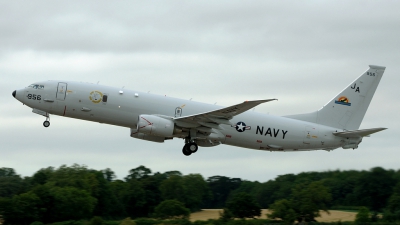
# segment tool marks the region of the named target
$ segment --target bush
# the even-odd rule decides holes
[[[154,219],[144,218],[137,218],[139,219],[135,219],[135,221],[136,225],[154,225],[161,224],[162,222],[158,220]]]
[[[190,215],[190,210],[185,207],[183,203],[177,200],[165,200],[155,207],[155,215],[157,218],[166,219],[178,218],[183,219],[188,219]]]
[[[102,218],[98,216],[96,216],[91,219],[89,224],[92,225],[104,225],[104,222]]]
[[[33,222],[29,225],[45,225],[41,222],[37,221]]]
[[[363,224],[371,222],[370,216],[370,212],[369,212],[368,208],[364,207],[361,207],[358,212],[356,216],[355,223],[356,224]]]
[[[70,220],[69,221],[65,221],[52,223],[52,225],[84,225],[86,224],[82,221]]]
[[[132,218],[129,217],[127,218],[125,218],[125,219],[121,221],[120,225],[136,225],[136,222],[130,219]]]

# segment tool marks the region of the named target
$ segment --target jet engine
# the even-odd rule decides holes
[[[131,127],[131,137],[143,140],[151,141],[154,142],[163,143],[166,138],[165,137],[155,136],[150,135],[138,132],[138,130],[136,129],[132,129]]]
[[[174,122],[170,120],[162,118],[158,116],[150,115],[140,115],[138,120],[138,124],[137,128],[138,132],[154,136],[167,137],[172,137],[174,133]]]

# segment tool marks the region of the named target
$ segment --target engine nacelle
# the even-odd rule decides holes
[[[138,120],[138,124],[137,128],[138,132],[154,136],[167,137],[172,137],[172,136],[174,132],[174,124],[175,123],[170,120],[162,118],[157,116],[151,115],[140,115]]]
[[[138,132],[138,130],[136,129],[132,129],[131,127],[131,137],[143,140],[150,141],[154,142],[163,143],[165,139],[164,137],[156,136],[154,136]]]

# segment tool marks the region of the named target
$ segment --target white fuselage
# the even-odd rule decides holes
[[[138,117],[143,114],[154,115],[160,115],[173,118],[182,117],[223,108],[220,106],[141,92],[129,90],[121,90],[117,88],[87,83],[64,81],[47,81],[39,83],[44,86],[40,88],[29,87],[17,90],[15,98],[31,108],[40,110],[51,114],[113,125],[136,129],[138,122]],[[221,124],[219,132],[224,136],[218,139],[219,143],[258,150],[281,151],[315,150],[320,149],[331,150],[343,146],[349,140],[333,135],[338,129],[317,124],[289,118],[263,114],[251,111],[247,111],[234,117],[231,121],[234,124],[241,122],[246,125],[243,132],[238,132],[234,126]],[[105,96],[106,101],[100,98],[99,94]],[[359,139],[351,141],[362,141]],[[177,135],[173,137],[181,137]]]

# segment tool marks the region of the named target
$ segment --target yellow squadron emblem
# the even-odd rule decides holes
[[[90,92],[89,98],[93,103],[97,103],[96,104],[101,102],[103,95],[100,91],[92,91],[93,92]]]

